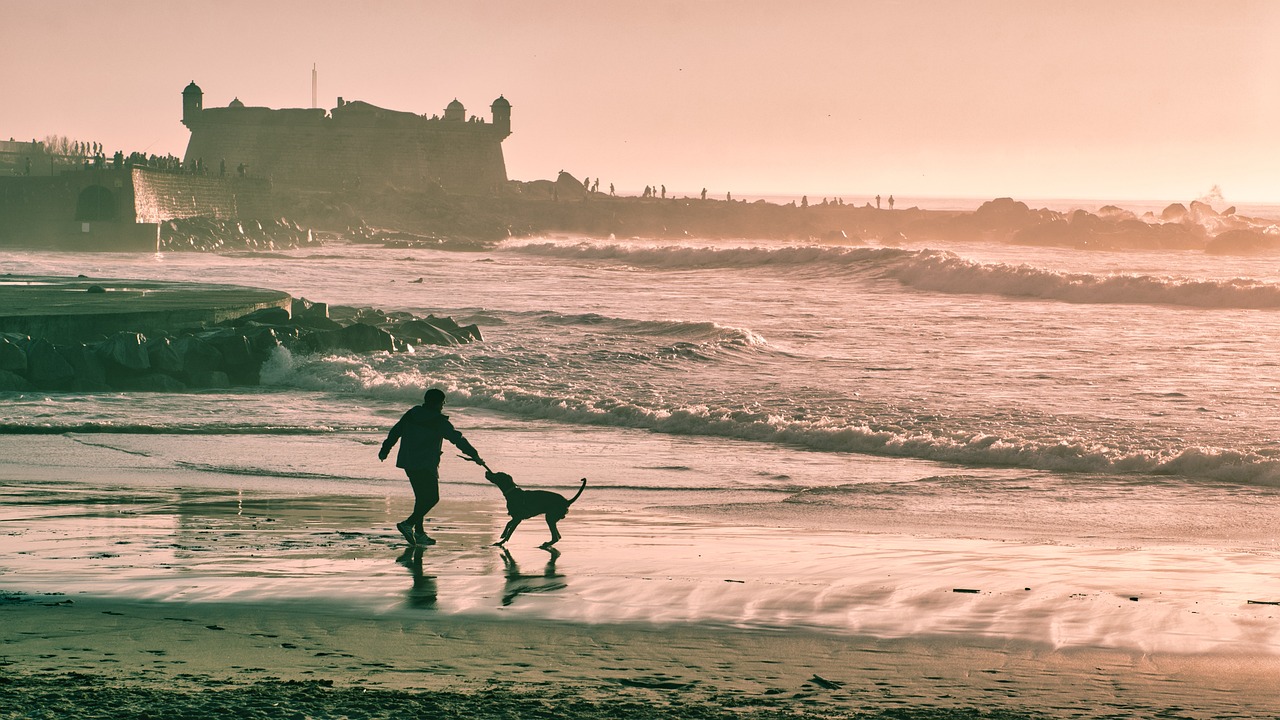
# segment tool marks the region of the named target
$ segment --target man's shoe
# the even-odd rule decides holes
[[[415,538],[411,524],[407,520],[396,524],[398,530],[410,545],[416,544]]]
[[[413,544],[421,546],[427,546],[436,544],[435,540],[423,532],[419,531],[414,534],[413,539]]]

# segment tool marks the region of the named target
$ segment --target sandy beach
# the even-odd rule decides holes
[[[1268,557],[1162,542],[1119,550],[1106,542],[1073,544],[915,529],[833,529],[784,513],[747,527],[690,506],[678,511],[604,503],[573,509],[557,552],[539,549],[547,528],[533,521],[521,527],[506,552],[490,546],[505,518],[498,493],[481,485],[451,485],[429,524],[439,543],[418,553],[407,550],[392,525],[409,508],[409,488],[388,471],[386,483],[347,484],[340,495],[331,479],[295,482],[153,468],[142,450],[89,481],[67,479],[65,470],[110,447],[120,457],[121,436],[7,436],[8,449],[27,453],[27,463],[5,463],[2,504],[0,717],[116,717],[150,708],[151,717],[199,716],[211,709],[246,717],[554,716],[561,717],[1270,717],[1280,708],[1271,687],[1280,667],[1280,607]],[[202,438],[163,437],[146,440],[197,455]]]

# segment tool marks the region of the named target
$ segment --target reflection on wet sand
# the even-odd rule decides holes
[[[556,572],[556,562],[561,553],[553,547],[540,548],[550,554],[541,574],[522,574],[515,559],[507,548],[502,547],[502,557],[504,566],[505,584],[502,599],[502,606],[510,606],[519,595],[527,593],[545,593],[561,590],[567,587],[564,576]]]
[[[418,609],[430,609],[436,606],[438,595],[436,576],[425,574],[422,565],[424,550],[418,547],[409,547],[397,558],[396,562],[404,566],[411,572],[413,580],[412,585],[406,595],[406,607]]]

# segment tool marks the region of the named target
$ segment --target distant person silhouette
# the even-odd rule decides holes
[[[701,199],[705,201],[706,199],[707,193],[707,189],[704,187],[701,191]]]
[[[609,192],[610,196],[614,196],[615,194],[615,187],[613,183],[610,183],[609,188]]]
[[[889,209],[892,210],[894,207],[894,197],[890,194],[887,201]]]
[[[665,183],[664,185],[661,185],[661,198],[665,199],[666,193]]]
[[[876,203],[876,207],[877,209],[881,209],[881,196],[877,195],[875,198]]]
[[[396,465],[404,470],[414,491],[415,503],[412,515],[395,526],[410,544],[420,546],[435,544],[434,540],[425,534],[423,523],[425,516],[439,500],[439,464],[442,452],[442,442],[447,439],[477,464],[485,464],[477,452],[442,412],[445,399],[443,391],[433,388],[425,391],[422,405],[410,408],[391,429],[379,452],[379,461],[385,461],[394,445],[400,442]]]

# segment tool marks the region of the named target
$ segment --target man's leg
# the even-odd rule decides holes
[[[438,476],[438,469],[405,469],[415,495],[415,502],[413,513],[405,522],[410,525],[419,533],[424,533],[423,522],[426,515],[437,503],[439,499]]]

